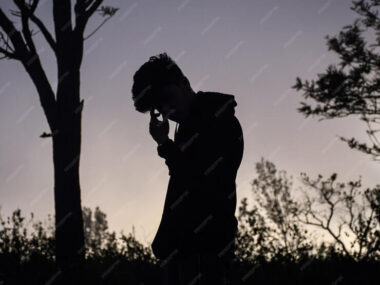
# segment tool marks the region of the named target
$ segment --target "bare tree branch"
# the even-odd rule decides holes
[[[31,78],[37,89],[41,104],[46,115],[49,125],[53,130],[55,129],[56,115],[56,103],[53,91],[41,64],[37,53],[34,54],[28,50],[28,46],[25,42],[21,34],[14,26],[10,20],[0,8],[0,26],[11,41],[14,48],[14,54],[7,54],[12,58],[20,60]],[[26,30],[26,37],[31,36],[27,40],[32,42],[31,35],[30,36]],[[24,22],[23,27],[28,28]]]
[[[103,2],[105,0],[93,0],[92,2],[91,0],[92,4],[93,5],[89,6],[88,10],[86,10],[86,14],[88,18],[92,16],[91,15],[95,13],[95,12],[100,6]]]
[[[76,22],[75,31],[79,33],[81,35],[83,35],[85,29],[88,21],[91,16],[100,6],[103,2],[105,0],[77,0],[76,4],[75,5],[74,10],[76,14]]]
[[[3,43],[5,47],[6,48],[0,47],[0,53],[2,53],[5,55],[0,58],[1,59],[8,58],[15,59],[19,59],[17,60],[21,59],[17,57],[14,50],[9,43],[9,37],[6,39],[3,33],[3,32],[0,31],[0,43]]]
[[[13,53],[14,51],[13,47],[9,44],[9,37],[5,38],[4,34],[0,31],[0,41],[4,43],[6,51],[9,51]]]
[[[21,60],[25,60],[28,54],[28,50],[23,38],[20,32],[15,28],[13,23],[10,20],[0,8],[0,26],[7,35],[10,40],[11,41],[14,48],[14,53],[12,53],[16,56],[14,58]]]
[[[56,43],[54,39],[41,20],[33,14],[31,14],[30,18],[38,27],[44,36],[46,40],[54,52],[55,50],[56,52]]]
[[[298,216],[296,217],[298,221],[307,225],[311,225],[319,227],[327,231],[333,237],[335,241],[339,243],[343,250],[347,255],[347,256],[352,257],[351,253],[348,251],[345,245],[339,237],[340,235],[340,228],[337,235],[331,230],[329,219],[326,223],[326,225],[324,225],[323,221],[317,217],[314,211],[316,210],[312,209],[312,203],[308,204],[308,205],[305,213],[303,213],[305,220],[301,218]],[[330,217],[332,217],[334,213],[334,206],[330,207]],[[318,223],[310,221],[308,217],[310,215],[315,219],[319,222]]]
[[[107,21],[113,17],[118,10],[118,8],[111,7],[105,6],[107,7],[102,6],[102,7],[100,10],[101,15],[104,17],[106,17],[103,21],[98,27],[94,29],[95,30],[88,35],[89,36],[84,37],[84,40],[86,40],[96,33]]]
[[[351,187],[347,190],[344,183],[338,183],[335,187],[333,184],[336,178],[335,172],[327,181],[320,181],[321,175],[318,175],[318,180],[312,181],[307,177],[305,173],[300,173],[303,177],[302,182],[306,185],[314,189],[321,195],[317,205],[314,205],[315,200],[311,200],[308,193],[305,191],[305,198],[304,209],[299,210],[303,217],[297,217],[300,223],[316,226],[328,232],[341,247],[348,256],[357,260],[361,260],[368,257],[370,254],[374,254],[379,245],[379,234],[377,221],[374,219],[376,211],[376,206],[370,204],[373,199],[368,188],[367,195],[363,195],[359,189],[361,185],[361,180],[355,181],[351,181],[347,184]],[[345,225],[350,230],[353,238],[350,242],[352,250],[349,250],[341,237],[342,230]],[[335,234],[330,223],[333,220],[338,220],[338,210],[344,210],[343,216],[337,226],[339,231]],[[324,218],[323,213],[319,207],[324,205],[328,206],[328,214]],[[310,216],[318,222],[308,220]],[[356,201],[356,198],[361,198],[361,201]],[[342,204],[344,207],[337,207]],[[346,236],[350,236],[345,232]],[[369,215],[366,214],[369,210]],[[344,218],[348,216],[348,219]],[[353,249],[355,245],[356,249]]]
[[[26,5],[23,5],[24,9],[24,12],[30,19],[40,30],[48,43],[53,50],[54,51],[56,51],[56,43],[50,32],[47,29],[43,22],[35,15],[35,11],[39,3],[39,0],[33,0],[31,5],[29,9]]]
[[[4,56],[0,58],[1,59],[8,58],[6,57],[13,59],[21,60],[16,54],[8,51],[7,50],[0,47],[0,53],[3,53],[4,55]]]
[[[22,32],[28,48],[32,55],[34,55],[38,52],[36,52],[36,48],[32,39],[32,35],[29,26],[29,18],[26,5],[25,0],[14,0],[15,5],[19,8],[20,12],[21,19],[22,25]]]

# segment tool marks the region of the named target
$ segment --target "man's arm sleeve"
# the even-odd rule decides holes
[[[184,162],[184,158],[182,150],[179,148],[173,140],[169,139],[164,143],[158,146],[157,147],[157,151],[160,157],[164,158],[169,170],[169,175],[173,175],[175,173],[179,173],[183,168]]]

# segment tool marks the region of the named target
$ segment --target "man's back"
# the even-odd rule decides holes
[[[234,115],[236,103],[234,96],[215,92],[204,92],[200,91],[197,94],[189,116],[180,126],[175,136],[174,142],[170,140],[157,148],[159,155],[164,158],[169,170],[170,178],[166,196],[163,214],[159,228],[152,244],[153,253],[160,259],[166,258],[173,254],[180,253],[184,255],[195,252],[208,252],[226,256],[233,253],[238,221],[234,215],[236,208],[236,175],[242,159],[244,144],[242,129],[238,120]]]

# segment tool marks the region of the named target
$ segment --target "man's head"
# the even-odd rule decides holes
[[[132,89],[132,96],[135,108],[138,112],[145,113],[149,111],[153,108],[158,110],[165,117],[177,122],[182,122],[188,114],[190,104],[194,98],[195,93],[192,89],[188,80],[177,65],[165,52],[156,56],[150,57],[149,61],[143,64],[134,75],[134,81]]]

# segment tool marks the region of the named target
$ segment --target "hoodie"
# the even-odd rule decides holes
[[[234,214],[236,209],[236,177],[243,155],[244,142],[242,128],[235,114],[236,101],[234,95],[212,92],[199,91],[190,108],[189,115],[185,121],[181,123],[175,133],[174,141],[170,139],[157,147],[158,156],[164,158],[169,171],[170,177],[166,194],[164,207],[159,227],[152,243],[152,251],[158,259],[165,259],[174,254],[180,253],[185,255],[196,252],[209,252],[232,257],[234,252],[238,222]]]

